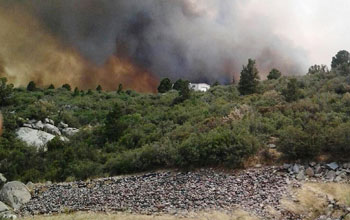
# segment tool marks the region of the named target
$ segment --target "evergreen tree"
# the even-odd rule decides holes
[[[301,94],[300,89],[299,91],[297,80],[295,78],[291,78],[293,79],[290,79],[287,85],[287,88],[282,91],[282,94],[285,98],[287,102],[291,102],[296,101],[300,98]]]
[[[173,89],[179,91],[183,85],[184,82],[185,84],[185,81],[181,79],[179,79],[174,83],[173,88]]]
[[[118,87],[117,93],[119,94],[123,91],[123,87],[121,83],[120,83]]]
[[[98,85],[96,89],[96,92],[97,90],[100,94],[102,90],[102,86],[100,85]]]
[[[93,93],[91,89],[88,89],[87,94],[88,95],[92,95]]]
[[[252,94],[257,92],[257,88],[259,83],[259,78],[260,80],[258,69],[257,69],[255,64],[255,60],[250,59],[248,60],[248,64],[247,66],[243,66],[243,70],[241,71],[241,75],[238,88],[241,94],[244,95]]]
[[[345,64],[345,65],[349,65],[350,63],[350,54],[349,52],[345,50],[342,50],[338,52],[332,59],[331,67],[332,69],[336,69],[336,68]]]
[[[79,91],[78,87],[75,87],[73,94],[74,97],[80,95],[80,91]]]
[[[28,85],[27,86],[27,91],[35,91],[37,89],[36,86],[35,82],[34,81],[30,81]]]
[[[166,78],[162,79],[158,88],[158,92],[161,93],[165,93],[172,89],[172,85],[170,80],[169,78]]]
[[[212,86],[213,87],[220,85],[221,84],[217,81],[216,80]]]
[[[51,85],[47,88],[50,89],[55,89],[54,85],[53,84],[49,84]]]
[[[268,76],[267,77],[268,80],[271,80],[280,78],[282,75],[280,71],[274,68],[270,71],[270,72]]]
[[[66,84],[62,85],[62,88],[64,88],[69,91],[71,91],[71,86],[69,84]]]

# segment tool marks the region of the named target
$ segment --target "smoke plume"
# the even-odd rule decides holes
[[[311,27],[319,27],[308,20],[321,15],[314,11],[326,10],[328,6],[323,0],[319,1],[311,0],[307,4],[300,0],[272,1],[244,0],[144,0],[31,0],[27,1],[13,0],[0,0],[0,40],[6,45],[0,49],[0,66],[13,82],[22,83],[33,79],[44,85],[50,82],[62,83],[68,81],[75,85],[86,88],[100,84],[114,90],[119,82],[139,91],[153,91],[159,78],[168,77],[174,80],[180,78],[211,83],[217,80],[222,83],[229,83],[233,77],[238,78],[242,65],[247,63],[248,58],[256,59],[260,72],[266,75],[272,68],[278,68],[285,74],[303,74],[313,62],[325,59],[316,59],[309,51],[319,46],[317,39],[303,44],[311,36],[317,36],[316,30]],[[327,54],[323,49],[322,53],[330,57],[335,54]],[[330,52],[335,53],[337,49],[333,47]]]

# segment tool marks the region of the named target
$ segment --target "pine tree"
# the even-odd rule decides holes
[[[35,91],[37,89],[36,86],[35,82],[34,81],[30,81],[28,85],[27,86],[27,91]]]
[[[69,84],[65,84],[61,87],[64,88],[69,91],[71,91],[71,86]]]
[[[49,84],[51,85],[47,88],[50,89],[55,89],[55,86],[53,84]]]
[[[123,87],[121,83],[120,83],[118,87],[117,93],[119,94],[123,91]]]
[[[172,85],[170,80],[169,78],[165,78],[163,79],[162,79],[158,88],[158,92],[160,93],[164,93],[167,92],[172,89]]]
[[[73,94],[74,97],[80,95],[80,91],[79,91],[78,87],[75,87]]]
[[[102,86],[100,85],[98,85],[96,89],[96,92],[97,90],[100,94],[102,90]]]
[[[259,78],[260,80],[258,69],[257,69],[255,64],[255,60],[250,59],[248,60],[248,64],[247,66],[243,66],[243,70],[241,71],[241,75],[238,88],[241,94],[244,95],[252,94],[257,92],[258,85],[259,83]]]
[[[268,80],[271,80],[280,78],[282,74],[281,73],[280,71],[274,68],[270,71],[270,72],[268,76],[267,77]]]

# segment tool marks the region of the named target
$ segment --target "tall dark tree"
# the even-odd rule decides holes
[[[158,92],[160,93],[164,93],[167,92],[172,89],[172,84],[169,78],[166,78],[162,79],[158,88]]]
[[[343,65],[349,65],[350,63],[350,54],[349,52],[345,50],[340,50],[332,59],[331,68],[334,69],[335,69]]]
[[[98,85],[96,89],[96,92],[97,90],[100,94],[102,90],[102,86],[100,85]]]
[[[122,135],[126,127],[126,126],[121,120],[122,115],[123,117],[123,112],[121,106],[118,104],[116,104],[111,112],[110,111],[106,118],[106,122],[104,127],[104,131],[106,136],[106,139],[109,141],[117,141]]]
[[[269,80],[277,79],[281,77],[282,76],[281,72],[277,69],[273,68],[268,75],[267,78]]]
[[[35,82],[34,81],[30,81],[28,85],[27,86],[27,91],[35,91],[37,89],[36,86]]]
[[[256,67],[255,60],[250,59],[248,60],[248,64],[247,66],[243,66],[243,70],[241,71],[241,75],[238,88],[241,94],[244,95],[252,94],[257,92],[258,85],[259,83],[259,79],[260,79],[258,70]]]
[[[181,79],[179,79],[174,83],[173,88],[173,89],[179,91],[181,88],[183,84],[184,82],[185,84],[185,81]]]
[[[296,101],[300,98],[301,94],[300,90],[299,89],[297,80],[295,78],[291,78],[293,79],[290,79],[287,85],[287,88],[282,91],[282,94],[285,98],[287,102],[291,102]]]
[[[182,82],[181,87],[179,91],[179,94],[183,101],[184,100],[185,100],[189,98],[190,96],[190,94],[189,81],[185,80],[187,81],[183,81],[183,84]]]
[[[117,93],[120,94],[123,90],[123,85],[120,83],[118,87]]]
[[[78,88],[79,87],[75,87],[73,94],[74,98],[75,96],[79,96],[80,94],[80,92]]]

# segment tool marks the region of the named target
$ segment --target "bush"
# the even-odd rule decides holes
[[[281,75],[282,75],[280,71],[276,69],[272,69],[268,75],[267,78],[269,80],[277,79],[281,77]]]
[[[278,144],[279,150],[283,153],[286,158],[294,160],[296,159],[300,159],[304,160],[313,159],[320,154],[322,148],[325,144],[325,137],[324,133],[319,125],[315,122],[310,122],[308,129],[304,130],[298,127],[290,126],[283,129],[279,132],[279,139]]]

